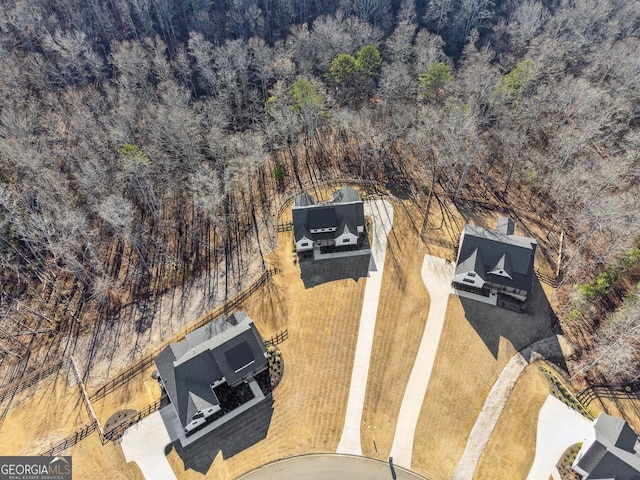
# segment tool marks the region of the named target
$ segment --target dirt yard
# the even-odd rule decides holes
[[[95,432],[71,448],[67,454],[73,456],[73,478],[81,479],[104,480],[124,479],[129,480],[146,480],[139,468],[135,463],[127,463],[119,443],[112,442],[102,445],[98,433]]]
[[[207,472],[207,478],[225,480],[233,478],[252,468],[276,459],[296,454],[314,452],[334,452],[342,432],[355,346],[366,278],[358,276],[361,270],[357,262],[341,261],[340,265],[325,264],[322,268],[308,272],[315,279],[324,273],[333,278],[337,268],[347,277],[305,288],[305,279],[301,278],[301,269],[291,251],[290,232],[280,233],[278,251],[268,259],[271,264],[280,268],[280,273],[249,299],[243,307],[254,320],[263,336],[268,337],[286,327],[290,338],[280,345],[285,361],[285,373],[281,383],[274,392],[274,410],[266,439],[226,460],[219,454]],[[174,449],[167,457],[180,479],[202,479],[202,474],[190,469],[185,472],[182,460]]]

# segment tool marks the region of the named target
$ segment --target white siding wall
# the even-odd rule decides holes
[[[468,285],[468,286],[480,289],[484,286],[484,282],[481,277],[477,275],[474,277],[469,275],[468,271],[467,273],[454,275],[454,282],[464,285]]]
[[[359,237],[355,235],[350,233],[345,233],[341,235],[336,238],[335,243],[336,246],[353,245],[357,244],[358,238]]]
[[[303,237],[303,238],[296,242],[296,250],[299,252],[304,251],[308,251],[313,249],[313,241],[307,238],[308,237]],[[304,244],[308,244],[306,246],[302,245]]]

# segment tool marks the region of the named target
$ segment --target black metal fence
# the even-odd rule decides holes
[[[291,230],[293,226],[293,222],[289,221],[290,222],[279,223],[278,226],[278,232],[284,232],[289,231]]]
[[[640,397],[640,384],[631,384],[629,385],[595,385],[588,387],[584,390],[576,395],[576,397],[583,405],[587,406],[596,399],[621,400],[630,400],[637,401]]]
[[[540,282],[545,283],[553,287],[553,288],[557,288],[559,285],[558,279],[554,277],[546,274],[536,269],[535,271],[536,275],[540,281]]]

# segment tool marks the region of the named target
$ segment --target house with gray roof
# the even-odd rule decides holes
[[[344,187],[334,192],[332,201],[321,203],[317,203],[312,195],[305,193],[298,195],[294,200],[294,205],[292,209],[294,240],[297,252],[301,253],[324,247],[345,247],[358,245],[365,230],[364,205],[357,191],[349,187]]]
[[[268,364],[264,343],[251,318],[244,312],[237,312],[226,318],[219,318],[186,335],[183,341],[172,343],[163,350],[154,361],[157,368],[162,387],[172,405],[179,423],[178,434],[184,447],[197,438],[219,426],[237,414],[261,403],[270,395]]]
[[[572,466],[573,470],[580,474],[584,480],[640,480],[640,445],[638,437],[626,421],[601,413],[596,420],[588,438],[584,441]]]
[[[524,310],[525,303],[532,289],[534,273],[534,262],[537,243],[533,238],[515,235],[515,222],[509,218],[498,219],[496,230],[467,224],[464,228],[460,240],[454,277],[452,285],[457,295],[498,306],[503,298],[507,303],[519,305],[520,310]]]

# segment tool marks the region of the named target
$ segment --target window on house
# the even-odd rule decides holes
[[[474,284],[475,283],[474,280],[469,279],[467,278],[463,278],[463,282]]]
[[[351,240],[347,238],[346,238],[344,240],[343,238],[343,243],[347,243]]]
[[[476,277],[476,273],[472,272],[468,272],[467,276],[468,275],[470,277]]]
[[[308,242],[305,242],[301,243],[302,248],[303,247],[305,247],[309,246],[309,243]]]

